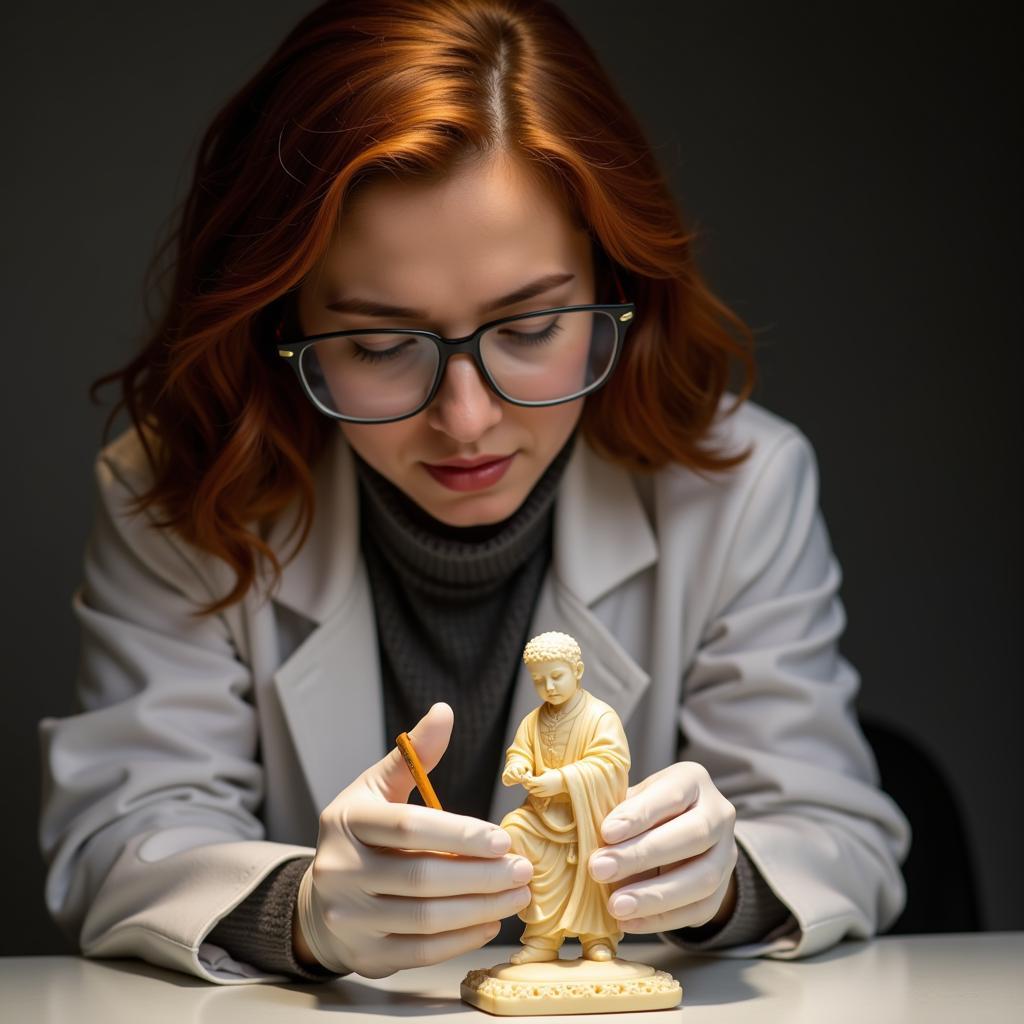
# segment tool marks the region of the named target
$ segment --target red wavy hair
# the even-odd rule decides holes
[[[705,438],[736,370],[736,407],[751,394],[755,378],[752,331],[709,290],[691,258],[694,233],[687,230],[645,136],[590,48],[560,9],[546,0],[337,0],[322,4],[299,22],[260,70],[217,114],[200,142],[190,189],[174,218],[177,226],[156,253],[147,273],[147,289],[161,259],[172,249],[171,287],[144,347],[127,365],[94,381],[88,393],[119,380],[122,394],[103,427],[104,444],[119,409],[127,408],[154,472],[153,486],[134,503],[135,512],[156,504],[165,514],[154,522],[229,563],[238,576],[232,591],[194,614],[213,614],[242,599],[257,577],[259,555],[269,559],[276,584],[283,567],[258,531],[298,497],[300,535],[292,555],[305,543],[315,513],[312,468],[337,426],[298,395],[290,369],[275,355],[273,328],[294,309],[294,292],[325,252],[351,190],[387,174],[437,181],[466,155],[502,151],[518,158],[559,196],[595,243],[598,301],[619,301],[608,285],[613,267],[638,311],[616,372],[604,389],[586,399],[580,430],[597,452],[637,470],[653,470],[673,460],[700,472],[728,470],[748,454],[713,451]]]

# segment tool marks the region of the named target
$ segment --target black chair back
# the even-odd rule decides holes
[[[878,762],[881,788],[890,795],[908,818],[913,832],[911,848],[902,868],[907,888],[907,902],[903,912],[887,934],[912,934],[946,932],[970,932],[982,930],[975,871],[964,818],[954,793],[937,762],[918,744],[897,727],[861,717],[860,724]]]

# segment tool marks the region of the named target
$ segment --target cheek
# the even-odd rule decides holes
[[[577,424],[582,414],[584,399],[555,406],[531,409],[521,407],[505,406],[505,416],[514,416],[520,426],[531,434],[534,440],[536,450],[552,456],[560,450]]]
[[[397,464],[397,457],[417,431],[415,423],[419,416],[412,419],[389,424],[364,425],[341,422],[339,426],[345,438],[354,451],[375,470],[385,476],[390,477],[389,467]]]
[[[551,422],[547,425],[547,429],[551,435],[556,436],[560,439],[555,447],[560,448],[579,421],[584,407],[584,400],[578,400],[573,402],[551,407],[547,410],[551,415]]]

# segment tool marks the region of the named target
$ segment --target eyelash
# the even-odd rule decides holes
[[[372,363],[377,363],[386,361],[397,357],[408,343],[406,342],[388,349],[380,350],[372,350],[363,348],[356,343],[353,353],[353,357],[361,361]]]
[[[353,357],[361,361],[372,363],[377,363],[397,358],[407,343],[403,343],[388,349],[380,350],[372,350],[363,348],[357,344],[353,350]],[[533,334],[516,334],[512,332],[521,344],[532,345],[545,344],[563,329],[560,322],[556,320],[552,325],[540,332]]]
[[[557,320],[547,328],[540,332],[533,334],[515,334],[515,336],[521,343],[529,345],[543,344],[552,339],[552,337],[563,329],[559,321]]]

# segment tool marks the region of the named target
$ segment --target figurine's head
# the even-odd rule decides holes
[[[531,639],[525,647],[523,656],[540,698],[553,706],[564,704],[575,694],[584,670],[580,647],[573,637],[559,632],[546,632]]]

